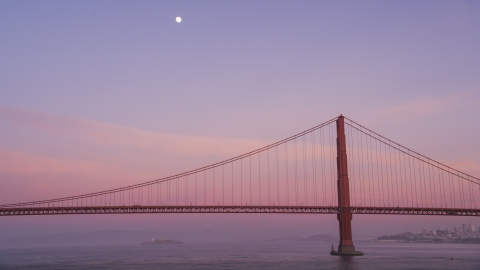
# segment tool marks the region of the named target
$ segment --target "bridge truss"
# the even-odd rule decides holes
[[[468,209],[454,208],[450,209],[434,208],[410,208],[388,207],[352,207],[342,208],[330,206],[331,207],[301,206],[123,206],[101,207],[93,207],[47,207],[25,208],[4,208],[0,209],[0,216],[50,215],[92,214],[148,214],[171,213],[246,213],[255,213],[300,214],[339,214],[342,209],[350,210],[354,214],[383,214],[406,215],[432,215],[455,216],[480,216],[480,209]]]

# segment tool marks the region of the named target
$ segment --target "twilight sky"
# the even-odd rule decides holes
[[[480,1],[334,1],[1,1],[0,6],[0,204],[46,199],[103,190],[159,178],[225,159],[289,136],[342,114],[405,146],[476,177],[480,174]],[[107,229],[172,230],[297,230],[337,234],[336,216],[240,215],[121,215],[115,216],[11,217],[0,221],[0,237],[34,234]],[[378,235],[386,231],[397,232],[459,225],[469,221],[480,227],[479,219],[440,217],[354,216],[354,236]],[[180,24],[175,22],[176,15],[183,17]]]

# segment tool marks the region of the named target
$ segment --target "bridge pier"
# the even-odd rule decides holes
[[[360,251],[356,251],[353,244],[351,223],[352,215],[350,208],[349,187],[348,169],[347,164],[346,143],[344,122],[344,118],[342,115],[336,120],[337,136],[337,172],[338,178],[337,182],[338,198],[339,213],[336,215],[339,222],[339,233],[340,239],[337,252],[334,250],[332,245],[332,250],[329,254],[336,256],[360,256],[365,255]]]

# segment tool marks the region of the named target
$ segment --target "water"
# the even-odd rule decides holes
[[[357,242],[356,247],[367,254],[362,257],[338,257],[330,256],[331,243],[321,242],[229,242],[227,243],[186,243],[182,245],[130,246],[76,247],[22,248],[0,249],[0,269],[480,269],[480,246],[463,244],[419,244],[397,243],[375,243]]]

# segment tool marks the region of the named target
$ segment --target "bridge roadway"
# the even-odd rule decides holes
[[[92,214],[123,214],[184,213],[278,213],[301,214],[338,214],[342,210],[350,209],[353,214],[384,214],[407,215],[435,215],[458,216],[480,216],[480,209],[443,208],[393,207],[347,207],[341,208],[337,206],[151,206],[136,205],[132,206],[88,206],[66,207],[41,207],[19,208],[4,208],[0,207],[0,216],[50,215]]]

